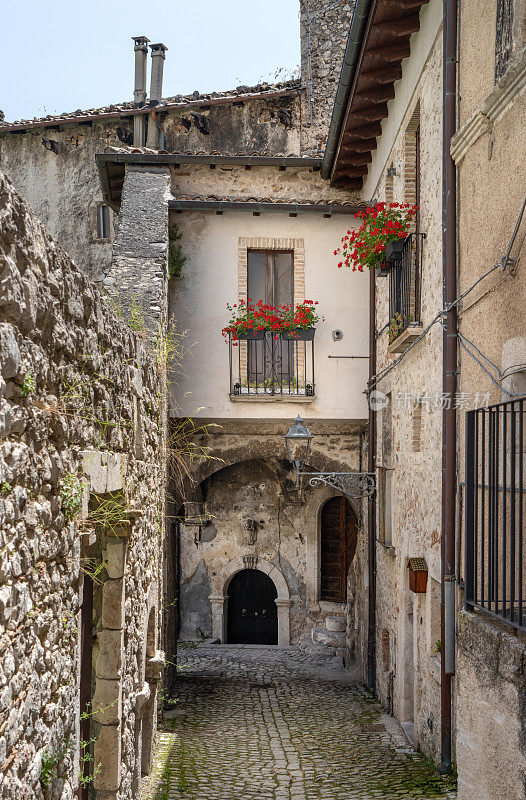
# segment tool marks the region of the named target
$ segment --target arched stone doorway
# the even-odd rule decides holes
[[[256,569],[245,569],[235,574],[229,583],[228,590],[227,644],[251,644],[278,645],[278,616],[275,601],[277,597],[277,590],[272,580],[264,573]]]
[[[213,636],[223,643],[228,642],[228,627],[229,587],[234,577],[239,573],[247,571],[257,571],[265,574],[271,581],[276,589],[273,601],[277,610],[277,644],[281,646],[288,646],[290,642],[290,611],[291,601],[288,586],[282,571],[276,566],[267,560],[253,556],[245,556],[234,559],[224,566],[212,579],[212,588],[214,593],[210,597],[212,608],[212,620]]]

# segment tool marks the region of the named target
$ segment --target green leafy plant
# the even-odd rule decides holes
[[[57,767],[72,746],[69,742],[62,745],[57,751],[57,752],[43,751],[41,755],[41,766],[40,781],[43,788],[48,787],[58,776]]]
[[[8,481],[4,481],[1,485],[0,487],[0,491],[4,496],[8,494],[12,489],[11,485]]]
[[[435,643],[435,648],[434,652],[438,654],[441,654],[442,650],[442,645],[440,640],[437,640]]]
[[[182,235],[179,231],[177,225],[172,225],[169,230],[169,241],[168,264],[168,272],[170,280],[180,280],[182,268],[187,260],[182,251],[181,245],[179,243],[182,238]]]
[[[79,478],[72,473],[66,473],[61,482],[61,490],[62,510],[67,520],[71,520],[76,516],[80,509],[82,501],[83,486]]]
[[[35,391],[36,385],[35,378],[30,373],[26,373],[22,386],[22,396],[26,397],[31,394]]]

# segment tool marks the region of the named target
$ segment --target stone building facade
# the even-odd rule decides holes
[[[156,715],[156,697],[164,659],[158,645],[165,479],[162,375],[143,340],[111,312],[97,288],[89,282],[40,223],[3,174],[0,178],[0,348],[1,380],[0,509],[1,531],[0,584],[1,798],[73,798],[83,778],[95,798],[136,798],[141,777],[149,768]]]
[[[524,377],[525,288],[521,269],[524,238],[524,3],[463,3],[458,34],[458,81],[457,130],[450,150],[457,167],[458,292],[459,296],[458,387],[456,397],[443,398],[443,361],[442,180],[438,166],[442,161],[442,6],[432,1],[420,5],[417,18],[389,18],[391,10],[380,2],[373,8],[361,33],[351,27],[349,42],[358,40],[360,57],[342,79],[349,89],[344,113],[331,128],[322,171],[334,187],[352,185],[365,199],[417,203],[420,207],[414,233],[426,235],[399,265],[409,289],[404,309],[396,305],[404,288],[390,277],[378,276],[372,281],[376,319],[373,351],[378,361],[370,388],[374,390],[375,457],[377,495],[372,568],[376,576],[374,642],[376,691],[389,711],[401,721],[409,737],[437,761],[444,757],[441,704],[444,699],[443,608],[441,552],[442,536],[442,410],[448,402],[457,407],[456,510],[456,663],[452,680],[452,750],[458,765],[459,798],[524,798],[524,626],[517,607],[517,592],[523,590],[523,557],[518,543],[524,520],[519,482],[523,480],[522,400],[526,392]],[[392,44],[389,66],[375,74],[372,68]],[[495,449],[490,473],[487,459],[490,438]],[[489,493],[494,517],[487,522]],[[396,313],[406,313],[401,329]]]
[[[486,395],[490,405],[502,403],[508,417],[506,453],[499,456],[500,484],[508,487],[507,498],[497,495],[507,526],[501,518],[497,536],[513,536],[510,509],[520,506],[510,470],[515,462],[518,480],[525,445],[517,430],[514,442],[510,418],[521,416],[514,402],[526,394],[526,308],[524,188],[526,182],[524,133],[526,69],[525,4],[517,0],[511,3],[470,3],[462,12],[459,34],[459,86],[458,129],[451,147],[458,172],[459,238],[459,292],[464,293],[479,277],[497,265],[464,300],[459,314],[459,391]],[[459,525],[457,680],[456,694],[457,756],[459,775],[459,799],[472,800],[481,796],[497,799],[503,796],[515,800],[526,796],[526,750],[525,677],[526,635],[512,611],[492,617],[480,609],[464,610],[465,602],[473,598],[466,586],[465,513],[469,504],[466,483],[466,461],[473,461],[474,455],[466,446],[466,414],[459,414],[458,493]],[[511,602],[510,563],[521,559],[511,546],[506,554],[499,553],[499,576],[507,578],[506,598]],[[488,523],[483,524],[480,506],[476,524],[479,546],[482,535],[488,536]],[[478,600],[484,582],[480,549],[477,572],[479,579]],[[482,454],[482,421],[479,414],[478,448]],[[491,208],[489,224],[479,224],[487,208]],[[487,708],[495,709],[489,724]],[[482,482],[480,454],[478,482]],[[524,524],[517,512],[517,524]],[[479,489],[479,503],[484,502]]]

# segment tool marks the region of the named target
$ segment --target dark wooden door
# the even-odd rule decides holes
[[[321,578],[320,599],[335,602],[346,602],[347,574],[356,549],[357,537],[357,530],[356,517],[352,508],[345,497],[335,497],[326,502],[322,510],[321,521]]]
[[[260,571],[247,569],[238,573],[232,578],[228,590],[228,609],[227,642],[234,644],[257,644],[274,645],[278,643],[277,607],[275,603],[277,592],[275,585],[269,577]]]

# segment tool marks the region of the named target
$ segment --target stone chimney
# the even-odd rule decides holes
[[[155,106],[161,101],[162,97],[163,68],[164,66],[165,54],[168,48],[162,43],[150,44],[152,62],[151,69],[150,92],[150,105]],[[147,146],[153,149],[157,149],[159,138],[159,130],[157,124],[155,107],[149,115],[147,142]]]
[[[140,106],[144,105],[146,100],[147,56],[149,39],[145,36],[131,37],[135,43],[134,47],[135,59],[134,106]],[[139,147],[144,146],[145,130],[145,117],[141,113],[134,115],[134,133],[133,140],[134,146]]]

